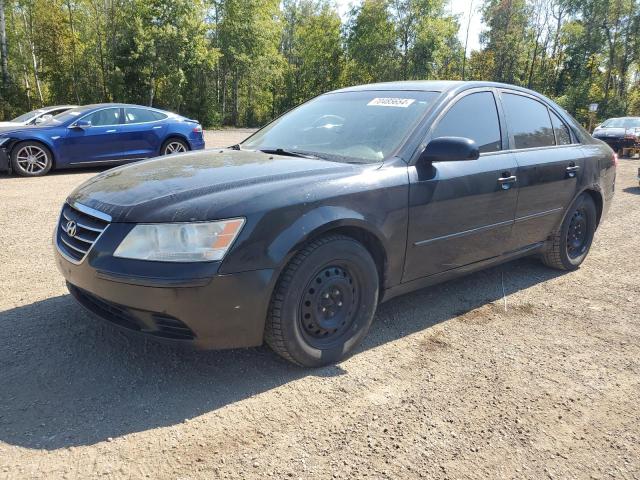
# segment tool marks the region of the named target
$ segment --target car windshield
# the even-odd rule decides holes
[[[59,114],[40,124],[41,125],[60,125],[72,120],[74,120],[87,111],[87,108],[83,107],[76,107]]]
[[[11,122],[22,123],[22,122],[26,122],[31,119],[37,115],[44,113],[44,110],[42,110],[38,109],[38,110],[31,111],[27,113],[25,113],[11,120]]]
[[[640,118],[613,118],[615,119],[610,119],[604,122],[602,125],[603,128],[640,128]]]
[[[392,154],[438,96],[438,92],[408,91],[357,91],[326,94],[318,97],[296,108],[265,127],[241,144],[240,148],[252,150],[265,150],[292,154],[300,153],[338,161],[374,163],[381,161]]]

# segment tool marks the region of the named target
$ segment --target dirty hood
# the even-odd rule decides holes
[[[347,175],[355,169],[354,165],[328,161],[266,154],[261,152],[226,150],[210,150],[171,156],[161,157],[109,170],[80,185],[66,200],[71,204],[76,202],[110,215],[113,222],[149,222],[200,221],[245,214],[248,209],[254,210],[260,207],[260,198],[288,192],[292,195],[304,189],[304,185],[330,177]]]

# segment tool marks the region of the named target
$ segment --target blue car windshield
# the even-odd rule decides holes
[[[380,162],[395,152],[403,140],[411,131],[418,121],[433,104],[439,93],[420,91],[357,91],[326,94],[318,97],[296,108],[268,125],[241,144],[241,148],[252,150],[278,150],[313,155],[331,160],[339,160],[368,163]]]

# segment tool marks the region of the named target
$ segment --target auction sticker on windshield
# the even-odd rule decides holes
[[[402,98],[374,98],[366,105],[371,106],[378,106],[395,107],[406,108],[413,103],[416,99]]]

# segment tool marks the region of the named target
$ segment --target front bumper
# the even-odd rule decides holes
[[[0,172],[10,172],[10,163],[9,156],[6,150],[5,149],[0,147]]]
[[[167,276],[173,278],[169,283],[160,279],[138,278],[125,271],[121,276],[111,272],[104,272],[90,264],[101,256],[94,250],[80,263],[70,262],[55,246],[55,255],[57,267],[65,278],[71,294],[86,308],[103,319],[119,327],[147,334],[156,338],[192,344],[199,348],[216,349],[257,346],[263,342],[264,325],[274,279],[274,270],[260,270],[229,274],[215,274],[208,278],[191,278],[188,267],[166,264]],[[182,275],[183,281],[175,280]]]
[[[598,136],[593,137],[596,138],[606,143],[616,152],[624,148],[628,148],[632,147],[637,143],[633,139],[625,137],[618,137]]]

